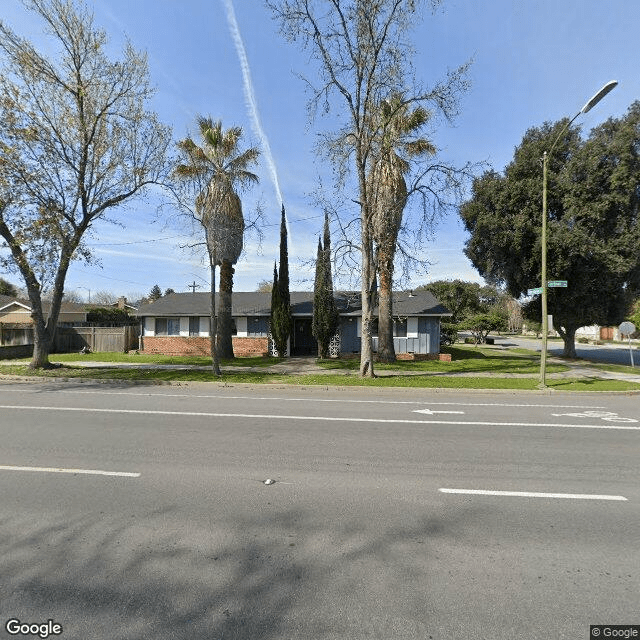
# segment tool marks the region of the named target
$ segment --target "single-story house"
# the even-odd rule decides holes
[[[137,347],[138,340],[138,324],[131,327],[98,327],[93,323],[89,328],[88,313],[96,306],[105,306],[66,302],[61,305],[53,351],[63,352],[87,347],[95,351],[120,351]],[[29,300],[0,296],[0,346],[19,346],[34,345],[34,331],[31,304]],[[119,302],[106,307],[115,307],[126,308],[128,312],[136,309],[127,303],[122,297]],[[50,310],[50,302],[43,301],[43,312],[46,319]]]
[[[141,320],[141,351],[171,355],[204,355],[210,353],[209,333],[210,293],[190,292],[169,294],[140,307],[136,314]],[[452,315],[429,291],[394,292],[393,310],[394,314],[394,345],[396,354],[421,354],[425,357],[436,357],[440,350],[440,319]],[[234,292],[232,297],[233,347],[236,356],[274,353],[269,334],[271,293],[247,292]],[[360,293],[335,293],[340,319],[339,329],[330,347],[331,356],[359,353],[362,331]],[[289,349],[291,356],[317,354],[317,343],[312,334],[313,292],[291,292],[291,305],[294,324]],[[377,327],[374,326],[374,350],[377,349]]]
[[[32,310],[30,301],[2,296],[3,300],[0,300],[0,322],[5,323],[9,323],[31,325],[33,320],[31,316]],[[86,322],[87,312],[87,304],[63,302],[60,310],[58,322],[68,324],[79,322]],[[45,319],[49,313],[50,303],[43,300],[42,305]]]
[[[0,296],[0,345],[26,345],[33,344],[33,325],[31,304],[29,300],[18,299],[13,297]],[[78,323],[86,322],[87,314],[86,305],[82,304],[63,302],[61,308],[58,321],[58,326],[72,326]],[[43,301],[43,312],[46,318],[49,312],[50,303]]]

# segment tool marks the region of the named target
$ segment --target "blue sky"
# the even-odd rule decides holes
[[[497,170],[503,170],[528,127],[575,114],[604,83],[614,78],[621,84],[590,112],[578,120],[586,131],[612,116],[621,116],[640,95],[637,30],[640,20],[640,3],[623,0],[446,0],[436,14],[426,13],[413,32],[417,76],[426,86],[440,79],[446,72],[473,57],[470,91],[463,98],[461,113],[453,126],[440,126],[433,139],[442,158],[457,164],[484,161]],[[192,130],[197,113],[220,118],[225,126],[242,125],[247,143],[260,144],[247,107],[240,64],[227,21],[224,0],[89,0],[97,23],[108,31],[115,52],[127,35],[137,49],[147,50],[152,81],[158,90],[151,106],[173,130],[176,141]],[[234,0],[234,8],[250,68],[261,125],[268,139],[289,220],[292,289],[312,289],[312,275],[302,263],[314,257],[322,222],[322,213],[308,196],[317,186],[318,175],[330,180],[330,170],[312,154],[317,133],[331,127],[331,121],[320,118],[309,127],[304,86],[296,74],[314,76],[307,55],[283,40],[261,0]],[[97,223],[90,244],[101,265],[73,264],[65,287],[87,297],[89,291],[107,290],[119,295],[146,294],[154,284],[184,292],[193,280],[207,291],[209,270],[200,258],[179,247],[194,240],[190,229],[157,214],[153,197],[135,202],[110,216],[125,226]],[[261,200],[265,210],[265,237],[260,247],[251,241],[236,268],[234,290],[253,291],[261,280],[270,280],[278,250],[280,204],[266,161],[259,166],[260,184],[242,197],[246,214]],[[439,222],[433,240],[424,245],[424,254],[433,263],[428,275],[411,280],[411,287],[442,278],[482,281],[463,254],[465,232],[456,214]],[[41,24],[17,0],[2,0],[2,17],[16,32],[42,44]]]

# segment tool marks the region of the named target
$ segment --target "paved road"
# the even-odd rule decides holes
[[[189,386],[151,387],[62,383],[19,384],[4,381],[0,387],[0,466],[76,470],[71,473],[0,468],[1,615],[31,622],[52,619],[63,626],[62,638],[93,639],[433,639],[470,638],[487,640],[588,638],[589,623],[638,623],[640,491],[636,466],[640,455],[640,410],[636,395],[443,393],[426,390],[310,389]],[[453,491],[494,491],[489,495]]]
[[[623,344],[605,344],[601,345],[583,344],[576,342],[576,354],[579,358],[597,363],[612,364],[617,364],[629,366],[631,362],[629,347]],[[495,345],[511,345],[541,351],[541,341],[532,339],[509,336],[503,337],[499,336],[495,338]],[[564,343],[556,341],[548,341],[548,352],[550,356],[562,356]],[[637,344],[632,343],[634,364],[640,374],[640,352],[637,348]]]

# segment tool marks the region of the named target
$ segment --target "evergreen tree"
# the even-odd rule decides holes
[[[569,286],[547,291],[548,313],[553,316],[553,325],[565,342],[563,356],[575,358],[575,334],[578,327],[596,324],[608,326],[617,324],[624,318],[630,299],[640,291],[640,226],[637,213],[640,207],[640,102],[636,100],[623,118],[611,118],[591,131],[586,141],[577,126],[567,127],[566,119],[529,129],[503,173],[488,172],[474,181],[471,199],[461,207],[460,214],[470,235],[465,252],[480,274],[489,281],[502,285],[516,298],[541,284],[541,178],[540,157],[558,141],[554,154],[549,159],[547,253],[547,280],[566,280]],[[542,314],[539,295],[523,308],[527,319],[540,319]]]
[[[17,288],[12,284],[0,277],[0,295],[16,297],[18,294]]]
[[[280,239],[280,252],[279,275],[278,281],[281,292],[282,304],[290,309],[289,267],[288,262],[288,242],[286,222],[285,211],[284,205],[282,205],[281,216]]]
[[[329,357],[329,345],[338,328],[339,322],[339,317],[334,298],[331,269],[330,238],[328,218],[325,213],[324,238],[324,248],[320,239],[318,245],[314,291],[313,317],[312,332],[318,343],[319,356],[323,359]]]
[[[286,354],[287,340],[286,335],[283,340],[282,322],[283,316],[283,309],[277,266],[274,261],[274,276],[271,297],[270,331],[277,357],[282,357]]]
[[[152,301],[153,302],[162,297],[162,291],[157,283],[151,290],[148,296],[151,302]]]
[[[274,290],[272,294],[271,321],[271,334],[279,356],[286,356],[287,342],[292,331],[293,322],[291,314],[290,301],[288,255],[286,222],[284,205],[282,205],[280,236],[280,257],[279,272],[274,269]],[[274,292],[277,287],[278,293]]]

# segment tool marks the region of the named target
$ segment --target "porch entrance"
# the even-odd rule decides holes
[[[312,334],[312,318],[294,318],[293,325],[291,356],[317,355],[317,342]]]

